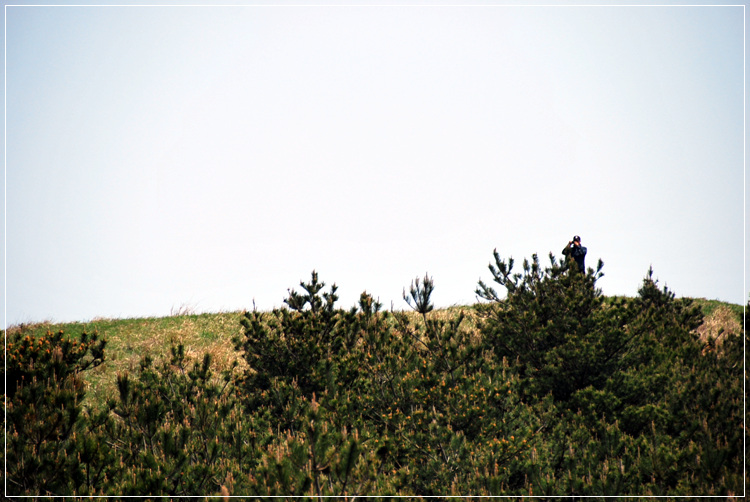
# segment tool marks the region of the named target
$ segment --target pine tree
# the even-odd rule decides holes
[[[367,292],[351,310],[337,309],[336,285],[327,290],[315,271],[299,292],[290,289],[283,308],[268,313],[248,312],[242,316],[243,335],[233,341],[249,366],[215,375],[209,355],[191,361],[184,346],[174,346],[164,359],[143,358],[138,368],[116,376],[117,393],[105,407],[83,408],[83,372],[104,362],[104,342],[95,334],[30,336],[18,329],[7,336],[8,489],[12,495],[127,495],[147,497],[292,495],[306,497],[489,495],[558,497],[563,496],[728,495],[742,493],[744,336],[727,336],[721,345],[700,340],[695,330],[703,318],[699,308],[657,283],[650,269],[635,298],[604,298],[597,287],[603,264],[582,274],[550,256],[550,265],[542,268],[536,254],[515,273],[513,259],[502,260],[496,250],[490,269],[494,283],[507,290],[504,296],[480,280],[476,291],[484,304],[436,312],[431,298],[436,286],[430,275],[414,279],[402,295],[414,312],[387,311]]]
[[[207,495],[218,492],[223,487],[234,490],[244,487],[234,485],[232,480],[243,480],[242,473],[256,465],[259,456],[255,449],[259,441],[253,437],[259,433],[252,417],[243,417],[232,382],[232,367],[219,378],[213,376],[210,354],[204,354],[202,361],[190,363],[183,345],[171,347],[171,357],[157,365],[147,356],[142,359],[137,374],[123,373],[117,376],[118,395],[108,403],[113,417],[104,435],[116,445],[114,449],[122,472],[109,488],[111,494],[168,496]]]
[[[7,418],[7,486],[9,495],[32,495],[41,496],[77,493],[89,493],[89,486],[107,473],[103,469],[93,475],[86,467],[86,460],[98,454],[96,446],[85,438],[87,416],[81,405],[86,391],[81,373],[96,367],[104,361],[105,340],[100,340],[98,334],[83,331],[76,337],[59,331],[38,337],[25,333],[22,328],[5,334],[7,338],[7,351],[3,352],[3,376],[6,380]]]
[[[477,294],[491,303],[481,306],[483,339],[498,358],[504,358],[519,375],[528,401],[547,395],[554,397],[554,413],[546,415],[544,440],[534,445],[535,459],[517,466],[526,478],[523,489],[545,495],[715,495],[739,492],[739,432],[731,424],[739,422],[739,364],[717,359],[715,352],[705,353],[695,331],[703,316],[690,300],[679,299],[665,287],[660,289],[650,269],[635,299],[603,299],[595,286],[602,268],[582,274],[572,273],[550,256],[551,266],[542,270],[535,255],[524,267],[522,273],[512,274],[513,260],[503,261],[495,251],[495,262],[490,268],[495,282],[507,288],[507,298],[501,298],[493,289],[480,281]],[[721,406],[723,415],[711,412]]]
[[[485,341],[499,360],[506,359],[515,363],[528,384],[529,395],[543,396],[551,392],[556,400],[567,400],[576,391],[591,385],[601,386],[608,375],[615,370],[618,355],[627,350],[629,340],[622,327],[628,322],[619,305],[612,308],[603,316],[603,297],[594,284],[602,275],[603,264],[600,260],[596,271],[590,270],[585,274],[580,274],[567,263],[558,263],[550,253],[550,266],[542,269],[537,256],[533,254],[531,262],[524,260],[522,273],[512,273],[514,260],[504,260],[494,251],[495,264],[490,264],[489,268],[496,283],[506,288],[508,297],[501,299],[494,289],[480,280],[476,292],[479,297],[490,302],[480,307],[481,327]]]

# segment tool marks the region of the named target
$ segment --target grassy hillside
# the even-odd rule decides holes
[[[48,322],[10,326],[7,331],[40,336],[46,333],[62,330],[67,333],[77,334],[84,330],[98,333],[107,340],[105,363],[86,373],[87,385],[86,403],[101,403],[114,392],[116,375],[125,371],[133,371],[143,356],[149,355],[155,359],[168,356],[171,345],[184,344],[188,359],[199,359],[206,353],[210,354],[217,370],[226,369],[235,361],[242,367],[245,363],[234,348],[232,338],[242,333],[241,320],[243,312],[202,313],[198,314],[181,312],[167,317],[120,319],[95,319],[87,323],[52,323]],[[701,309],[704,315],[704,324],[696,330],[703,339],[719,337],[718,342],[727,336],[737,335],[742,332],[743,306],[714,300],[692,299]],[[432,312],[432,317],[445,320],[455,316],[462,311],[467,318],[463,325],[464,329],[473,329],[475,317],[475,306],[458,306]],[[407,312],[413,323],[421,323],[421,317],[415,313]],[[614,297],[605,300],[615,301]]]
[[[594,286],[601,269],[580,274],[561,262],[542,269],[535,255],[520,274],[510,275],[511,265],[496,254],[492,280],[508,291],[502,298],[480,280],[477,293],[484,303],[433,310],[430,298],[434,285],[429,277],[414,280],[404,298],[415,311],[383,312],[373,298],[363,293],[356,308],[337,309],[334,285],[327,293],[315,274],[285,301],[289,308],[269,312],[177,313],[166,318],[96,319],[87,323],[18,325],[8,329],[5,358],[8,484],[17,495],[280,495],[546,495],[716,495],[731,496],[744,489],[742,446],[744,442],[742,306],[702,299],[681,299],[646,276],[636,298],[602,297]]]

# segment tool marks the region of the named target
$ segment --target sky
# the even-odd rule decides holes
[[[493,249],[519,263],[537,253],[545,265],[577,234],[587,248],[587,267],[602,259],[604,276],[597,284],[604,294],[635,296],[648,270],[679,297],[700,297],[744,304],[749,299],[745,268],[744,49],[744,5],[639,5],[622,2],[471,3],[296,2],[272,6],[252,2],[192,3],[178,0],[134,6],[54,2],[5,4],[4,324],[163,316],[180,309],[212,312],[281,307],[288,290],[309,279],[313,269],[327,285],[337,284],[341,308],[353,307],[364,290],[389,308],[408,309],[401,294],[414,278],[429,274],[435,282],[435,306],[474,304],[477,280],[489,281]]]

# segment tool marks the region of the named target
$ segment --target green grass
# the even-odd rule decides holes
[[[102,403],[116,391],[116,374],[137,369],[140,360],[147,355],[157,359],[167,355],[172,344],[183,344],[189,357],[197,359],[207,352],[211,353],[216,369],[226,368],[240,358],[233,346],[232,337],[241,332],[240,312],[182,315],[158,318],[104,319],[83,323],[42,323],[9,327],[10,332],[18,330],[30,335],[37,336],[61,330],[75,337],[85,330],[90,333],[97,332],[99,337],[107,340],[105,363],[94,369],[86,372],[85,378],[88,385],[88,390],[85,404]]]
[[[728,308],[741,324],[744,314],[744,309],[743,305],[734,304],[717,300],[711,300],[704,298],[690,298],[696,305],[700,307],[705,318],[710,317],[719,307]],[[627,299],[631,297],[617,296],[605,297],[605,304],[610,304],[617,299]]]
[[[740,322],[742,322],[744,306],[730,303],[722,302],[718,300],[710,300],[703,298],[694,298],[693,301],[699,306],[700,306],[705,317],[709,317],[717,308],[722,307],[729,308],[737,317]]]
[[[91,405],[104,403],[116,390],[116,374],[136,369],[140,360],[147,355],[157,359],[168,356],[172,344],[183,344],[189,358],[200,359],[206,351],[212,355],[215,375],[236,361],[245,364],[234,349],[232,338],[242,333],[240,322],[243,312],[224,312],[220,313],[186,314],[157,318],[97,319],[87,323],[69,323],[59,324],[49,323],[27,324],[8,327],[9,332],[19,330],[26,334],[37,336],[60,330],[77,337],[84,329],[90,333],[96,332],[107,341],[105,363],[86,373],[85,378],[88,385],[88,390],[85,404]],[[694,299],[703,311],[707,325],[715,317],[726,316],[727,308],[738,322],[741,329],[742,324],[743,306],[706,299]],[[468,331],[476,331],[476,316],[474,306],[455,306],[437,310],[428,314],[429,318],[447,320],[464,311],[466,318],[460,327]],[[408,312],[409,318],[414,324],[421,324],[421,316],[413,312]]]

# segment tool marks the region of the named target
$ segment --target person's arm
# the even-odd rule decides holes
[[[571,252],[571,247],[572,241],[570,241],[565,247],[562,252],[564,254],[562,255],[568,256]]]

